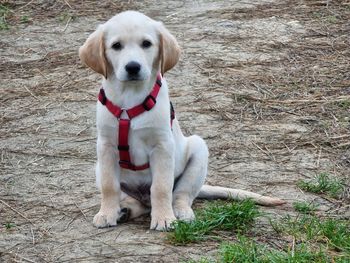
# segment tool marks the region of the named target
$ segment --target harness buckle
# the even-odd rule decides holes
[[[118,150],[121,151],[129,151],[129,145],[118,145]]]
[[[152,109],[155,105],[156,104],[156,100],[151,94],[147,96],[143,102],[142,105],[146,111],[148,111]]]

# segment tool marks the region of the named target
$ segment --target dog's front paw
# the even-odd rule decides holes
[[[151,224],[150,229],[154,230],[163,231],[167,231],[171,229],[172,228],[171,225],[176,219],[177,218],[173,215],[171,215],[165,216],[167,215],[162,215],[160,216],[152,216],[151,220]]]
[[[104,211],[100,210],[94,217],[93,222],[94,226],[98,228],[102,228],[116,226],[117,224],[117,220],[119,213],[117,209],[114,210],[116,211],[111,210],[107,211]]]
[[[191,207],[183,207],[177,208],[179,207],[174,207],[174,212],[177,219],[180,220],[188,222],[192,221],[196,218],[195,217],[194,213]]]

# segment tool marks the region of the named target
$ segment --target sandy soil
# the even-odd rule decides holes
[[[164,233],[149,231],[150,218],[146,217],[108,229],[94,229],[91,220],[99,208],[99,194],[95,188],[94,173],[96,132],[95,127],[95,104],[100,77],[82,66],[77,55],[77,50],[97,25],[121,10],[135,9],[163,22],[178,39],[183,51],[180,63],[167,76],[171,95],[181,126],[186,134],[197,134],[204,137],[210,149],[208,183],[250,190],[283,198],[291,203],[296,200],[313,200],[320,205],[323,212],[350,218],[348,195],[339,200],[303,193],[296,185],[297,180],[311,178],[323,171],[343,179],[348,188],[350,183],[350,135],[350,91],[349,58],[350,9],[346,1],[315,1],[283,1],[273,0],[249,1],[122,1],[48,1],[1,1],[12,9],[9,18],[10,29],[1,31],[0,52],[0,109],[1,113],[0,144],[1,155],[0,172],[0,262],[174,262],[214,254],[219,243],[210,241],[185,247],[175,247],[166,242]],[[264,243],[288,242],[262,230],[256,232],[256,237]],[[290,205],[267,210],[276,218],[292,210]],[[228,232],[226,240],[234,240],[235,236]],[[261,229],[268,229],[266,223],[260,221]],[[9,223],[13,225],[9,230],[4,226]]]

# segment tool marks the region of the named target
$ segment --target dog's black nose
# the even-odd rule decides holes
[[[139,73],[140,69],[141,69],[141,65],[138,62],[132,61],[126,64],[125,69],[129,74],[133,75],[137,75],[135,74]]]

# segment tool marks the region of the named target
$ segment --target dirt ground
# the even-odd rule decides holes
[[[348,191],[340,200],[304,193],[295,185],[298,180],[311,178],[322,172],[343,179],[348,188],[350,184],[350,5],[349,1],[280,1],[276,0],[192,1],[113,1],[39,0],[35,1],[0,1],[10,9],[6,19],[10,29],[1,31],[0,49],[0,109],[1,113],[0,142],[1,157],[0,170],[0,262],[174,262],[214,255],[218,246],[217,242],[211,241],[184,247],[171,246],[165,239],[165,234],[148,230],[150,219],[146,217],[108,229],[95,229],[92,224],[92,218],[99,208],[99,194],[95,186],[94,172],[96,131],[95,126],[95,103],[101,77],[82,66],[77,55],[77,50],[96,26],[122,10],[135,9],[163,22],[178,39],[183,51],[180,62],[167,76],[171,95],[181,126],[186,134],[197,134],[205,138],[210,150],[208,183],[254,191],[283,198],[289,201],[304,200],[320,204],[321,213],[350,218],[350,201]],[[270,233],[268,223],[260,222],[260,231],[255,231],[257,240],[273,246],[288,239],[282,240]],[[277,218],[293,210],[290,204],[273,209],[261,208]],[[226,240],[235,240],[235,236],[228,232]]]

